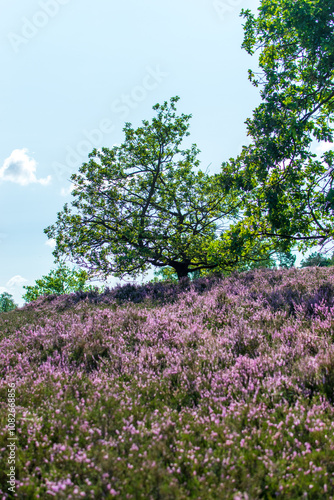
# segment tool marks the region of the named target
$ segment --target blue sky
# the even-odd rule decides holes
[[[247,140],[244,123],[260,100],[259,93],[248,81],[247,70],[256,67],[256,60],[240,48],[243,39],[242,20],[239,15],[242,8],[257,9],[257,0],[141,0],[113,1],[63,0],[2,0],[2,14],[0,18],[2,73],[0,84],[1,106],[0,179],[0,248],[2,265],[0,271],[0,291],[8,290],[21,305],[22,285],[30,284],[53,268],[52,250],[42,230],[54,222],[64,203],[71,200],[69,176],[76,171],[94,147],[109,147],[122,141],[124,121],[129,121],[135,126],[152,116],[152,106],[176,95],[181,96],[178,111],[193,114],[191,125],[191,139],[201,150],[202,167],[218,172],[222,162],[238,154]]]

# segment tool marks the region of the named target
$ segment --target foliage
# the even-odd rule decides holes
[[[19,458],[16,463],[16,493],[18,498],[98,498],[187,500],[281,498],[293,500],[305,498],[320,499],[333,497],[334,399],[333,391],[334,371],[333,331],[334,327],[334,279],[332,270],[324,268],[281,270],[255,270],[217,280],[208,293],[196,293],[197,280],[171,304],[92,305],[84,299],[71,309],[60,312],[47,306],[55,301],[64,301],[67,296],[55,297],[41,309],[38,301],[0,317],[0,397],[5,402],[9,383],[16,385],[16,448]],[[0,420],[4,430],[0,436],[0,495],[9,499],[7,487],[8,455],[7,405],[0,405]]]
[[[88,277],[88,275],[86,271],[82,269],[77,270],[68,268],[66,265],[62,264],[58,266],[58,268],[50,271],[50,273],[35,281],[35,285],[29,286],[31,285],[23,286],[28,291],[23,295],[23,299],[27,302],[33,301],[42,296],[49,295],[60,295],[78,291],[87,291],[92,288],[86,284]]]
[[[310,267],[314,266],[321,267],[326,267],[333,266],[334,264],[334,255],[330,258],[326,257],[322,254],[318,252],[314,252],[301,262],[301,267]]]
[[[249,54],[259,53],[260,74],[249,71],[250,81],[261,90],[262,102],[255,110],[251,119],[247,120],[248,134],[251,140],[250,146],[244,148],[239,157],[230,161],[230,167],[238,173],[234,180],[245,193],[246,204],[244,225],[253,235],[280,239],[287,252],[297,242],[301,250],[320,243],[324,244],[333,238],[334,216],[333,206],[334,151],[325,152],[319,160],[313,152],[315,143],[322,141],[333,142],[334,78],[334,12],[332,0],[262,0],[256,17],[248,10],[242,12],[245,19],[243,46]]]
[[[154,277],[152,281],[153,282],[166,281],[170,281],[176,283],[177,281],[177,274],[173,268],[167,266],[155,271],[154,272]]]
[[[164,267],[154,272],[154,277],[152,281],[153,283],[163,281],[169,281],[177,284],[178,279],[177,274],[173,268],[169,267]],[[209,269],[198,270],[189,272],[188,275],[189,279],[192,280],[200,278],[202,276],[207,276],[215,273],[216,272]]]
[[[126,275],[135,276],[154,266],[159,268],[172,267],[179,279],[197,270],[232,267],[239,258],[237,254],[232,252],[230,242],[217,241],[217,234],[237,218],[240,201],[224,176],[211,176],[199,170],[195,172],[200,163],[197,157],[199,150],[195,144],[189,149],[181,149],[181,143],[188,134],[190,115],[176,116],[176,104],[179,98],[174,96],[168,103],[154,105],[156,115],[151,122],[143,120],[143,125],[135,130],[129,122],[124,127],[125,139],[124,143],[111,149],[104,148],[100,151],[94,150],[89,156],[91,161],[83,164],[78,173],[72,176],[75,187],[73,193],[72,212],[67,204],[59,215],[56,224],[47,228],[46,234],[58,242],[54,254],[57,258],[64,255],[79,264],[106,276],[110,274],[120,277]]]
[[[192,281],[187,276],[178,281],[176,279],[160,280],[153,280],[147,283],[141,285],[134,283],[120,284],[111,289],[107,288],[102,292],[96,289],[87,291],[80,291],[60,296],[52,295],[41,297],[32,303],[24,305],[24,308],[31,311],[53,310],[62,311],[71,308],[82,301],[98,305],[115,306],[130,303],[137,304],[141,303],[152,304],[171,304],[178,300],[180,296],[191,289],[198,293],[202,293],[211,289],[221,277],[218,273],[197,278]]]
[[[297,257],[290,252],[277,251],[275,252],[267,252],[265,247],[255,243],[252,252],[252,256],[249,254],[234,265],[232,269],[219,269],[219,267],[213,270],[207,269],[190,273],[190,279],[193,280],[202,277],[220,274],[225,276],[229,276],[236,271],[240,272],[249,270],[266,268],[269,269],[275,269],[278,263],[280,268],[288,269],[294,266]],[[177,280],[177,276],[173,269],[166,267],[168,268],[163,268],[153,274],[155,277],[153,282],[164,281],[170,281],[175,283]]]
[[[0,294],[0,312],[7,312],[13,310],[17,308],[17,306],[14,301],[12,295],[6,292],[4,292]]]
[[[290,252],[281,252],[278,254],[279,264],[280,268],[287,269],[288,269],[294,266],[296,259],[296,255],[294,255]]]

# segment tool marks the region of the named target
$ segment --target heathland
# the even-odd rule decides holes
[[[9,385],[15,386],[16,422],[16,498],[27,499],[187,499],[315,499],[334,498],[334,271],[332,267],[280,270],[265,269],[188,281],[119,287],[100,294],[92,292],[42,298],[20,309],[0,314],[1,423],[4,430],[0,438],[1,460],[0,474],[1,498],[12,497],[7,487],[8,461],[7,393]]]

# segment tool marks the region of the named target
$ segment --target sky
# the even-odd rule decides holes
[[[210,164],[210,172],[219,172],[222,162],[236,156],[247,141],[245,120],[260,101],[259,91],[248,82],[248,68],[257,69],[256,58],[248,55],[241,47],[243,36],[241,9],[250,9],[255,12],[260,3],[256,0],[159,0],[94,0],[0,0],[1,11],[0,26],[1,39],[0,50],[3,70],[0,85],[1,104],[0,179],[0,292],[10,292],[18,304],[22,305],[23,285],[30,285],[54,268],[53,247],[42,230],[54,222],[64,203],[71,201],[69,176],[77,171],[94,147],[110,147],[123,141],[124,122],[130,122],[136,127],[153,116],[152,105],[166,101],[176,95],[180,96],[178,111],[193,115],[190,130],[192,142],[198,144],[203,170]]]

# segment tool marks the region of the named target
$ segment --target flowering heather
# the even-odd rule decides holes
[[[43,299],[21,309],[0,315],[1,432],[0,498],[43,499],[199,499],[334,499],[334,268],[306,268],[275,271],[259,270],[220,279],[216,277],[178,285],[163,284],[111,289],[100,296],[95,292]],[[9,493],[7,487],[7,386],[15,382],[17,422],[16,494]]]

